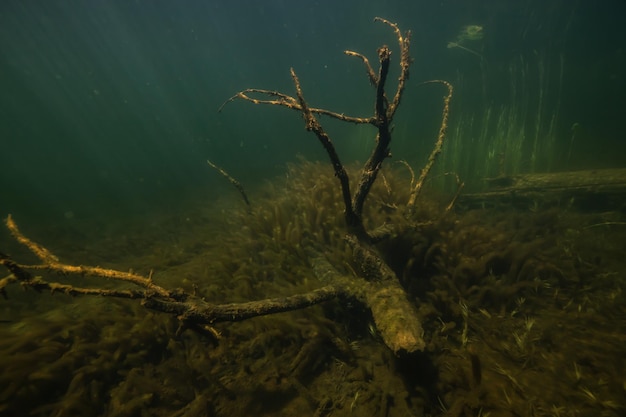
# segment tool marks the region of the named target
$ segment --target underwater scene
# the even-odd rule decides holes
[[[330,1],[2,0],[0,10],[0,416],[215,417],[273,416],[454,417],[617,417],[626,415],[626,140],[623,127],[626,105],[626,4],[621,0]]]

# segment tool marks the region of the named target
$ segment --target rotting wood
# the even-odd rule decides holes
[[[537,173],[498,177],[486,180],[488,187],[486,191],[474,193],[461,194],[458,199],[459,206],[467,209],[498,205],[510,205],[516,207],[532,209],[538,205],[547,206],[557,205],[564,206],[573,206],[585,209],[601,209],[618,208],[622,206],[626,192],[626,169],[610,169],[586,170],[549,173]]]

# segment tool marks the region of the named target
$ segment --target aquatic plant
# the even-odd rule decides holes
[[[447,48],[458,48],[465,51],[475,55],[482,59],[482,55],[474,50],[465,45],[468,43],[484,39],[483,38],[484,34],[483,26],[479,25],[466,25],[461,28],[459,32],[455,41],[451,41],[447,43]]]
[[[472,105],[463,107],[451,125],[449,134],[439,167],[441,172],[455,170],[473,189],[484,189],[485,180],[525,173],[550,172],[560,163],[567,162],[571,155],[571,145],[577,132],[573,126],[568,149],[557,149],[559,135],[558,128],[565,61],[562,54],[549,55],[535,51],[531,54],[520,54],[511,58],[502,71],[501,78],[495,75],[500,69],[486,62],[481,62],[479,80],[456,80],[455,85]],[[479,89],[474,86],[483,84]]]

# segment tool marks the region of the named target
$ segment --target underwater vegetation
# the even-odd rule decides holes
[[[558,49],[513,53],[505,58],[486,47],[487,41],[494,41],[488,27],[469,25],[461,28],[455,41],[449,42],[450,54],[462,58],[462,54],[469,55],[458,62],[459,75],[453,83],[458,90],[465,92],[464,105],[454,110],[455,116],[451,122],[446,141],[446,147],[437,169],[439,173],[454,171],[466,182],[468,189],[484,190],[486,186],[485,179],[522,173],[541,173],[564,169],[569,170],[573,168],[572,149],[580,139],[583,130],[580,124],[565,122],[561,119],[564,105],[561,101],[568,65],[563,51]],[[572,127],[564,131],[564,122]],[[442,180],[439,186],[446,187]]]
[[[0,388],[0,409],[5,415],[215,416],[274,415],[475,415],[618,416],[624,411],[624,339],[626,304],[620,279],[624,266],[619,242],[624,240],[624,228],[596,225],[620,219],[621,213],[568,211],[552,207],[525,210],[481,209],[443,213],[449,199],[426,192],[415,214],[418,226],[406,228],[378,246],[382,255],[397,274],[422,318],[427,346],[415,355],[397,356],[381,342],[369,311],[357,303],[330,302],[305,309],[240,322],[215,324],[219,337],[191,331],[180,331],[176,318],[146,309],[131,300],[39,294],[6,289],[9,297],[1,306],[7,321],[0,325]],[[158,284],[188,288],[209,301],[236,302],[297,293],[320,287],[300,243],[304,237],[324,244],[327,258],[347,275],[358,267],[345,240],[341,204],[332,170],[325,164],[303,161],[289,167],[286,175],[251,193],[252,211],[233,198],[218,207],[201,204],[178,216],[191,219],[192,227],[181,227],[176,218],[163,217],[157,230],[126,227],[137,243],[146,243],[149,253],[136,243],[131,255],[139,260],[148,255]],[[385,181],[374,185],[366,218],[374,224],[405,219],[396,208],[409,197],[410,175],[399,165],[382,171]],[[103,259],[119,250],[119,241],[90,242]],[[169,240],[150,241],[176,233],[180,262],[173,265],[168,257],[153,256],[174,251]],[[69,257],[76,237],[56,245]]]
[[[469,44],[483,39],[484,34],[484,30],[483,26],[479,25],[464,25],[460,30],[455,41],[451,41],[447,43],[447,48],[458,48],[462,50],[470,53],[482,58],[482,55],[474,50],[475,49],[470,49]]]
[[[470,207],[455,204],[463,185],[457,176],[457,191],[443,196],[429,186],[428,174],[443,146],[452,88],[449,82],[437,81],[448,89],[435,148],[417,178],[407,163],[389,163],[392,122],[408,76],[410,35],[384,19],[376,19],[391,28],[398,38],[400,73],[395,94],[387,96],[384,87],[391,56],[388,47],[378,48],[379,72],[375,72],[363,54],[347,52],[364,63],[367,78],[376,87],[374,116],[354,117],[309,106],[295,71],[291,72],[297,97],[263,89],[245,89],[232,98],[297,110],[327,152],[331,164],[302,159],[287,167],[285,175],[246,193],[232,180],[245,202],[224,195],[218,202],[202,197],[178,213],[152,217],[149,222],[123,223],[99,239],[56,232],[54,242],[32,241],[9,215],[5,222],[13,238],[29,250],[0,256],[8,275],[0,279],[3,317],[0,329],[0,413],[8,415],[57,416],[292,416],[620,416],[625,410],[626,305],[623,290],[624,210],[582,211],[572,205],[538,204],[524,209],[505,205]],[[376,147],[363,167],[343,164],[318,119],[319,114],[376,128]],[[482,30],[467,27],[463,42],[478,39]],[[74,248],[87,245],[91,250],[88,266]],[[40,264],[18,264],[14,259],[33,259]]]

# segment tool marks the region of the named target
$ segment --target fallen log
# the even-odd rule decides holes
[[[518,208],[531,209],[540,207],[561,206],[574,207],[585,210],[607,210],[623,208],[626,194],[626,168],[586,170],[564,172],[521,174],[487,179],[487,189],[481,192],[464,194],[460,195],[457,206],[463,209],[474,209],[484,207],[511,206]]]

